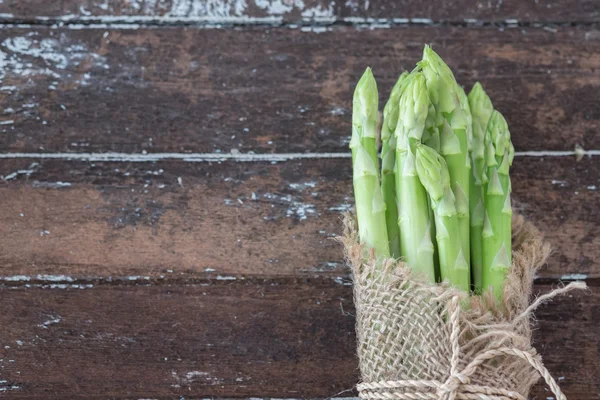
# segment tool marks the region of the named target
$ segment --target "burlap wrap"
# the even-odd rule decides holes
[[[498,305],[489,295],[469,297],[446,284],[430,285],[413,275],[405,264],[391,259],[364,261],[364,249],[358,242],[354,217],[346,215],[343,242],[347,259],[353,268],[356,317],[357,345],[362,382],[358,385],[359,395],[363,400],[432,399],[524,400],[541,375],[558,400],[566,399],[553,379],[544,367],[540,356],[531,344],[531,313],[542,302],[558,294],[577,288],[585,287],[584,283],[573,283],[538,298],[530,305],[531,290],[535,271],[544,263],[550,252],[539,231],[531,224],[518,216],[513,219],[514,265],[507,279],[503,304]],[[461,303],[469,301],[469,307],[461,307]]]

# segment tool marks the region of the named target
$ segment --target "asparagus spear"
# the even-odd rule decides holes
[[[422,143],[434,149],[436,152],[440,152],[440,134],[436,122],[436,110],[431,102],[429,105],[422,141]],[[431,199],[428,197],[429,203],[428,212],[429,210],[431,235],[432,238],[436,237],[435,220],[432,208]],[[439,257],[435,255],[438,255],[437,241],[433,241],[434,247],[434,260],[436,278],[441,278],[440,271]]]
[[[472,132],[473,130],[471,155],[472,167],[470,194],[469,198],[471,234],[470,236],[471,258],[471,266],[474,282],[475,292],[480,294],[482,287],[483,252],[482,245],[482,239],[484,220],[484,208],[483,185],[487,180],[485,168],[485,159],[484,138],[487,125],[493,110],[492,102],[483,89],[482,85],[478,81],[473,87],[468,95],[468,99],[472,116]]]
[[[433,257],[434,249],[431,237],[430,221],[427,196],[424,188],[418,178],[415,167],[415,146],[421,142],[430,101],[427,92],[425,77],[422,72],[412,72],[412,77],[400,99],[398,123],[395,132],[397,141],[396,164],[396,173],[397,183],[396,190],[399,201],[399,215],[401,254],[409,266],[418,274],[423,276],[431,282],[435,282],[435,273]]]
[[[354,92],[352,121],[353,123],[350,147],[352,151],[353,167],[353,181],[360,242],[365,245],[367,249],[374,248],[377,257],[389,257],[390,253],[386,225],[385,207],[379,182],[378,165],[376,142],[378,114],[378,94],[376,82],[370,68],[367,68],[357,85]]]
[[[425,46],[423,60],[419,63],[427,80],[427,87],[431,101],[436,111],[436,121],[440,134],[440,153],[446,161],[449,171],[452,192],[454,193],[463,253],[468,265],[470,265],[470,243],[469,200],[470,160],[468,154],[467,121],[460,105],[457,83],[450,69],[439,56],[429,46]]]
[[[511,265],[511,221],[512,211],[510,197],[510,185],[509,170],[514,154],[514,149],[510,140],[510,133],[505,119],[498,111],[494,110],[488,123],[484,139],[486,165],[488,181],[484,186],[485,196],[485,214],[482,238],[483,258],[482,283],[483,291],[487,291],[490,287],[498,299],[502,299],[505,277]]]
[[[400,258],[400,235],[398,221],[398,209],[396,196],[395,179],[395,166],[396,138],[393,133],[397,124],[398,116],[399,99],[408,81],[409,72],[404,72],[399,77],[391,92],[389,99],[384,107],[382,128],[381,132],[382,148],[381,154],[382,162],[382,173],[381,182],[383,197],[386,207],[386,224],[391,256],[395,258]]]
[[[455,197],[450,187],[450,178],[447,165],[443,157],[430,147],[423,145],[418,145],[416,149],[416,171],[431,200],[431,206],[434,212],[436,229],[436,238],[439,256],[441,276],[442,280],[449,280],[451,284],[467,292],[470,292],[470,270],[463,253],[459,234],[458,217],[455,205]]]
[[[430,103],[427,116],[425,123],[425,127],[422,140],[423,143],[438,152],[440,151],[440,133],[436,121],[436,111],[434,106]]]
[[[468,100],[468,98],[464,90],[461,86],[457,84],[457,93],[461,110],[464,116],[466,124],[467,148],[470,153],[472,151],[473,131],[472,124],[473,120],[472,118],[472,114]],[[469,163],[469,167],[471,167],[471,163]]]

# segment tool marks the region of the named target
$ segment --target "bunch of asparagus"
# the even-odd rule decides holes
[[[515,155],[507,124],[479,83],[475,84],[468,95],[457,83],[451,70],[429,46],[425,46],[422,59],[413,71],[402,73],[393,88],[384,109],[379,136],[379,114],[377,84],[369,67],[356,86],[353,102],[352,135],[350,146],[352,153],[354,190],[360,241],[379,257],[401,258],[416,272],[432,282],[447,280],[453,285],[465,291],[479,293],[492,290],[499,299],[502,295],[505,277],[511,265],[511,209],[509,169]],[[381,140],[381,168],[379,164],[378,136]]]

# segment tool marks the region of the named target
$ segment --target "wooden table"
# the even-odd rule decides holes
[[[15,399],[95,399],[306,398],[351,397],[358,378],[350,275],[334,238],[341,233],[340,215],[353,204],[348,148],[352,89],[366,65],[372,66],[381,88],[390,88],[398,74],[418,61],[424,43],[432,43],[468,88],[479,79],[509,121],[517,153],[513,176],[514,195],[522,211],[543,230],[556,251],[536,280],[536,293],[546,292],[561,281],[585,279],[591,289],[545,305],[537,313],[536,347],[570,399],[600,398],[600,106],[600,3],[596,0],[518,1],[312,0],[5,0],[1,5],[0,164],[0,236],[0,397]],[[577,144],[590,151],[578,163],[572,152]],[[540,384],[532,398],[552,399]]]

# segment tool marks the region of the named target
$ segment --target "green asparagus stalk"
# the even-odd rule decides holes
[[[401,255],[410,267],[419,275],[423,276],[431,282],[435,282],[434,249],[431,237],[430,218],[427,195],[417,175],[415,164],[415,154],[416,146],[421,142],[430,101],[428,96],[425,78],[422,72],[412,72],[412,77],[400,99],[398,123],[395,132],[397,141],[396,164],[396,173],[397,183],[396,190],[399,201],[399,216]]]
[[[391,92],[390,96],[384,108],[383,115],[383,120],[381,132],[382,148],[381,154],[382,162],[382,171],[381,182],[383,197],[386,207],[386,224],[391,257],[400,258],[400,234],[398,222],[398,209],[396,196],[395,173],[396,138],[394,132],[398,121],[399,105],[400,96],[408,81],[409,72],[404,72],[399,77]]]
[[[514,149],[510,140],[510,133],[505,119],[499,112],[494,110],[488,123],[484,139],[485,153],[485,160],[487,167],[487,182],[484,186],[485,196],[485,210],[484,225],[482,237],[483,258],[482,287],[484,292],[491,288],[497,299],[502,299],[505,277],[511,265],[512,256],[511,251],[511,222],[512,212],[510,196],[510,186],[509,170],[514,154]]]
[[[458,217],[455,205],[455,197],[450,187],[450,178],[447,165],[443,157],[430,147],[420,144],[416,149],[416,170],[419,178],[429,195],[435,218],[437,247],[439,252],[440,269],[442,280],[447,280],[454,286],[468,292],[470,291],[470,270],[463,253],[459,231]]]
[[[439,56],[429,46],[425,46],[423,60],[419,63],[426,78],[429,95],[436,112],[436,121],[440,134],[440,153],[444,158],[447,164],[449,172],[452,192],[454,193],[463,253],[468,266],[470,263],[470,233],[469,212],[470,160],[468,153],[467,121],[461,107],[458,92],[458,86],[450,69]]]
[[[367,249],[373,248],[378,257],[389,257],[390,253],[386,225],[385,205],[382,195],[379,179],[376,141],[378,116],[378,94],[376,82],[370,68],[367,68],[356,87],[353,100],[353,114],[352,118],[353,126],[352,138],[350,144],[353,162],[353,181],[360,242],[365,245]]]
[[[472,150],[473,132],[472,123],[473,121],[469,103],[468,98],[464,90],[461,86],[457,84],[457,93],[461,110],[463,113],[466,123],[467,148],[470,153]],[[469,163],[469,167],[472,165]]]
[[[482,239],[484,220],[484,208],[483,185],[487,180],[485,161],[484,136],[493,108],[492,102],[483,89],[482,85],[478,81],[471,90],[468,96],[468,100],[472,116],[472,146],[471,153],[472,169],[469,201],[470,209],[470,217],[471,233],[470,237],[471,257],[471,267],[474,283],[475,293],[481,293],[482,287],[483,256]]]
[[[440,151],[440,133],[436,121],[436,111],[434,106],[430,103],[427,116],[425,123],[425,127],[422,140],[423,143],[438,152]]]
[[[439,153],[440,149],[440,134],[436,122],[436,109],[430,101],[427,117],[425,123],[425,127],[422,140],[423,144],[427,145]],[[437,241],[433,240],[434,248],[434,261],[436,277],[439,281],[441,277],[440,272],[440,267],[438,254]],[[432,208],[431,200],[429,197],[429,205],[428,209],[430,213],[430,222],[431,236],[432,238],[436,237],[435,219]]]

